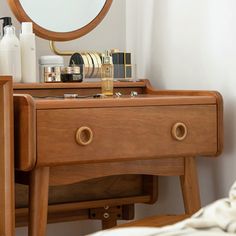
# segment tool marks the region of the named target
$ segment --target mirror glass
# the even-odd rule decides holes
[[[103,20],[110,8],[113,0],[40,0],[36,1],[30,0],[7,0],[12,10],[19,22],[33,22],[33,28],[36,35],[40,37],[48,40],[59,41],[66,41],[76,39],[90,32]]]
[[[69,32],[77,30],[78,28],[82,28],[91,22],[99,13],[103,8],[107,0],[45,0],[36,1],[28,0],[20,0],[20,3],[24,10],[31,19],[37,24],[41,27],[45,29],[50,31],[63,32]]]

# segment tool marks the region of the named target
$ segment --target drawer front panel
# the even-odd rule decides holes
[[[160,157],[170,156],[215,155],[217,151],[217,114],[215,105],[192,105],[188,106],[158,106],[136,107],[101,108],[69,109],[43,110],[37,110],[37,166],[50,165],[54,165],[102,161],[108,161],[155,158]]]

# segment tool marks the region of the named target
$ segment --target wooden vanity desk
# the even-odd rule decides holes
[[[152,88],[147,79],[137,82],[115,82],[115,92],[122,92],[122,97],[67,99],[60,98],[66,93],[75,93],[81,95],[88,95],[100,93],[101,83],[59,84],[20,84],[14,86],[15,138],[16,181],[20,184],[29,185],[29,235],[44,236],[47,219],[47,209],[48,203],[48,222],[56,222],[83,219],[102,219],[103,228],[108,228],[115,225],[117,219],[132,219],[134,212],[134,203],[154,203],[157,199],[157,176],[180,176],[183,197],[186,214],[192,214],[200,208],[200,198],[195,160],[196,156],[218,156],[222,150],[223,124],[223,115],[222,100],[219,93],[207,91],[159,91]],[[22,185],[16,185],[17,217],[17,225],[25,225],[27,220],[27,189]],[[136,91],[139,95],[135,98],[130,96],[131,91]]]

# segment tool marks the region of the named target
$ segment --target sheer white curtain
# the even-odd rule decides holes
[[[131,52],[132,54],[133,63],[136,65],[136,72],[137,78],[147,78],[149,74],[150,70],[151,54],[152,54],[151,50],[152,40],[154,39],[153,34],[153,30],[154,4],[155,0],[126,0],[126,45],[127,51]]]
[[[213,62],[215,62],[214,53],[221,45],[216,46],[216,42],[223,43],[216,39],[216,33],[218,38],[223,36],[217,27],[221,26],[224,22],[221,17],[224,12],[220,10],[231,6],[234,0],[126,0],[126,41],[127,49],[133,53],[137,66],[137,77],[146,77],[150,79],[155,86],[166,88],[178,88],[183,89],[186,85],[186,88],[204,88],[208,85],[209,75],[212,76],[216,72]],[[222,32],[228,28],[223,27]],[[229,18],[226,12],[226,19]]]
[[[224,96],[225,142],[225,150],[222,157],[215,161],[208,159],[199,159],[199,175],[202,197],[202,204],[204,205],[216,199],[226,195],[230,185],[236,178],[235,165],[236,167],[236,124],[235,120],[236,114],[236,95],[235,91],[236,85],[236,29],[235,25],[236,21],[236,0],[126,0],[126,39],[127,51],[131,51],[137,65],[137,78],[144,77],[149,78],[154,86],[163,89],[189,89],[218,90]],[[170,206],[164,199],[159,206],[163,206],[163,202],[166,203],[166,208],[170,210]],[[178,189],[173,185],[173,189]]]

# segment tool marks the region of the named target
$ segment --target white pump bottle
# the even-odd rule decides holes
[[[15,30],[15,26],[14,28],[11,24],[4,26],[4,34],[2,39],[0,42],[0,67],[1,75],[10,75],[13,77],[13,81],[18,83],[21,82],[21,61],[20,44],[18,38],[16,37]]]
[[[22,82],[25,83],[32,83],[36,82],[36,50],[35,35],[33,32],[32,26],[32,22],[23,22],[22,25],[22,30],[20,36],[21,55],[22,71]]]

